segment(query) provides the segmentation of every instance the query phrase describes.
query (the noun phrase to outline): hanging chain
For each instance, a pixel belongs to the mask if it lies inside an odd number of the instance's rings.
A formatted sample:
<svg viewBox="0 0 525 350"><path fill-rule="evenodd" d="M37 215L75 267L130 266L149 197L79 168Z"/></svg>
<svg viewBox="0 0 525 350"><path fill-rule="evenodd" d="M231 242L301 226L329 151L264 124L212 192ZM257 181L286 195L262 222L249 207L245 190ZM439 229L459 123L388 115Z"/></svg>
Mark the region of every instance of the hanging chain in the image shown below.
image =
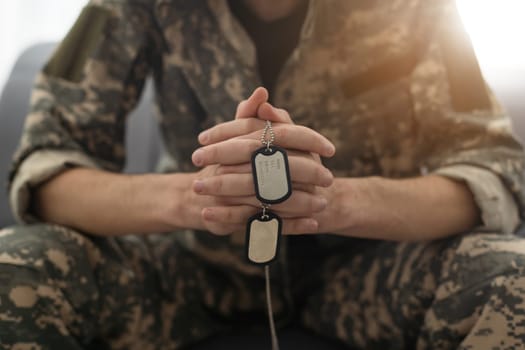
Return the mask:
<svg viewBox="0 0 525 350"><path fill-rule="evenodd" d="M261 203L262 211L261 218L262 220L267 219L269 219L269 214L268 216L267 211L270 207L270 204Z"/></svg>
<svg viewBox="0 0 525 350"><path fill-rule="evenodd" d="M266 120L266 124L262 134L261 137L261 143L266 146L266 151L271 151L271 146L275 140L275 135L272 126L271 122L268 120Z"/></svg>
<svg viewBox="0 0 525 350"><path fill-rule="evenodd" d="M279 350L279 344L273 314L273 310L271 300L270 272L270 268L268 264L265 267L265 279L266 299L268 316L270 329L271 338L272 350Z"/></svg>

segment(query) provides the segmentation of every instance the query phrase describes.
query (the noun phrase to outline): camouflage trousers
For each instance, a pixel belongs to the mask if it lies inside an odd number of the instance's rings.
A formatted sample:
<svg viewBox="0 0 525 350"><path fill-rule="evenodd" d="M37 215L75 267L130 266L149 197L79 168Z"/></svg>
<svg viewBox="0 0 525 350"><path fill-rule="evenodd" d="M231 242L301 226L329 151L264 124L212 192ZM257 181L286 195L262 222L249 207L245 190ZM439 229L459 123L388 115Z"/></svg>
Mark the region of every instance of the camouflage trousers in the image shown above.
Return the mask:
<svg viewBox="0 0 525 350"><path fill-rule="evenodd" d="M93 238L58 226L34 225L9 228L0 231L0 349L179 349L209 336L249 323L264 322L264 281L260 274L216 268L216 264L203 260L176 243L175 234L150 237ZM288 263L272 265L272 292L277 320L282 324L293 319L316 333L339 340L353 349L522 349L525 343L525 240L516 237L491 234L470 234L433 242L403 243L349 239L349 246L320 258L308 254L290 256Z"/></svg>

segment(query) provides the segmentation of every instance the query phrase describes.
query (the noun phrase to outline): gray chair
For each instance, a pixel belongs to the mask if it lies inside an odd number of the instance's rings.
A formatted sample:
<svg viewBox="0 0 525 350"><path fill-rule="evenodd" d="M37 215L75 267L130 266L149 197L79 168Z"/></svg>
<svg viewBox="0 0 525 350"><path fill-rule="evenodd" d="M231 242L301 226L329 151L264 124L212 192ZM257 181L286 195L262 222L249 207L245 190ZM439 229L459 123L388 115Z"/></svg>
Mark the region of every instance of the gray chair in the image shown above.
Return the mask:
<svg viewBox="0 0 525 350"><path fill-rule="evenodd" d="M31 47L21 54L15 65L0 97L0 175L4 185L12 156L18 144L22 129L24 120L28 110L28 103L31 89L35 76L54 49L55 44L39 44ZM149 109L152 98L152 90L149 83L139 104L130 117L131 121L128 125L126 138L128 153L126 172L137 173L151 171L157 162L161 148L160 138L158 129L150 115ZM8 206L8 200L5 185L0 192L0 227L13 224L14 220Z"/></svg>
<svg viewBox="0 0 525 350"><path fill-rule="evenodd" d="M12 155L18 144L24 120L28 110L28 104L30 92L34 77L54 48L55 44L39 44L30 48L21 54L14 67L0 99L0 175L2 179L6 178ZM130 117L126 137L128 156L126 167L126 172L137 173L152 171L156 164L162 149L159 132L149 109L152 97L152 89L148 85L139 105ZM194 350L218 350L225 349L232 350L239 349L266 350L271 349L269 332L239 331L232 333L215 337L193 347ZM342 345L337 342L318 337L298 327L293 326L279 332L280 345L282 349L327 349L345 349ZM0 193L0 228L13 224L14 220L9 210L7 194L4 186ZM99 348L94 343L94 348Z"/></svg>

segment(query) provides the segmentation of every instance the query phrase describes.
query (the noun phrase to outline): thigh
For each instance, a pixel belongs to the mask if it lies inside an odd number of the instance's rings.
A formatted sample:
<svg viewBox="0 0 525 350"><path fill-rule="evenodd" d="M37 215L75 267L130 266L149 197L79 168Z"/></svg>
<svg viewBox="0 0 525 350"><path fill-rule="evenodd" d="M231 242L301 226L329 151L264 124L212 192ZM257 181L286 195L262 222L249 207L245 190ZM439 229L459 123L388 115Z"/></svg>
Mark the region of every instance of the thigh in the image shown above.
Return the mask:
<svg viewBox="0 0 525 350"><path fill-rule="evenodd" d="M433 242L414 243L377 242L361 252L350 256L338 256L331 258L325 268L323 289L311 296L303 314L303 320L307 326L325 335L339 339L356 348L399 349L415 348L422 349L442 348L446 349L486 347L490 343L492 348L510 348L525 341L525 239L497 234L467 234Z"/></svg>
<svg viewBox="0 0 525 350"><path fill-rule="evenodd" d="M368 241L360 249L350 254L341 253L329 259L325 265L322 274L322 288L309 298L302 314L302 319L306 327L326 336L339 339L351 347L371 349L405 349L415 342L424 315L432 300L440 268L437 257L441 255L446 246L445 242L423 243L400 243L380 241Z"/></svg>
<svg viewBox="0 0 525 350"><path fill-rule="evenodd" d="M172 264L170 273L172 292L162 288L162 277L160 269L166 266L153 248L141 237L130 236L112 239L87 236L63 227L50 225L32 225L8 228L0 231L0 328L2 345L7 347L16 345L29 347L82 349L95 342L101 347L117 349L163 349L178 348L213 333L219 328L202 305L201 281L207 279L198 260L179 248L172 239Z"/></svg>
<svg viewBox="0 0 525 350"><path fill-rule="evenodd" d="M516 236L496 234L471 234L455 238L441 257L441 270L437 280L437 285L432 303L428 309L423 320L417 344L417 349L433 349L437 347L447 349L521 349L525 343L525 239Z"/></svg>
<svg viewBox="0 0 525 350"><path fill-rule="evenodd" d="M75 349L81 348L83 340L91 339L96 333L96 319L99 309L99 282L95 272L103 263L104 258L99 249L90 241L78 233L58 226L44 225L32 225L7 228L0 231L0 331L3 333L0 337L3 346L7 348L41 348L45 349L61 347Z"/></svg>

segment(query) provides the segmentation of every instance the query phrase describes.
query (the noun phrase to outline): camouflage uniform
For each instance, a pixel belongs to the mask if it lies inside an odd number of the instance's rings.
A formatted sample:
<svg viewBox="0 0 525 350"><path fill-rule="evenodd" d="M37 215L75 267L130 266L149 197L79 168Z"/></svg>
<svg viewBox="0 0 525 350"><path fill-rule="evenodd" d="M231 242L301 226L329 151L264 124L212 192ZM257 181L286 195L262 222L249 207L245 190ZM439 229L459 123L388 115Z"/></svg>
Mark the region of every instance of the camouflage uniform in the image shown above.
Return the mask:
<svg viewBox="0 0 525 350"><path fill-rule="evenodd" d="M303 239L315 239L317 250L294 252L286 242L272 271L274 309L280 325L296 319L310 329L358 348L408 348L519 349L525 342L525 242L512 235L520 221L525 203L523 150L510 133L510 122L483 82L471 48L459 24L452 0L340 1L311 1L298 46L281 71L273 95L275 104L288 110L296 123L306 125L329 137L337 149L337 155L324 163L338 176L366 176L409 177L431 172L465 182L472 191L484 222L472 232L433 242L401 243L361 240L320 234ZM255 61L255 48L237 20L232 17L225 0L195 1L141 0L92 0L36 81L30 111L10 179L11 204L18 219L27 225L0 230L0 347L10 349L76 349L109 346L116 349L176 349L235 326L256 323L264 307L262 271L244 261L242 239L236 236L216 237L204 232L183 231L159 236L103 238L37 222L31 211L31 189L73 165L121 171L125 158L123 142L126 116L135 104L148 74L154 77L159 123L172 167L164 171L194 171L189 155L197 146L196 133L231 118L237 104L260 84Z"/></svg>

